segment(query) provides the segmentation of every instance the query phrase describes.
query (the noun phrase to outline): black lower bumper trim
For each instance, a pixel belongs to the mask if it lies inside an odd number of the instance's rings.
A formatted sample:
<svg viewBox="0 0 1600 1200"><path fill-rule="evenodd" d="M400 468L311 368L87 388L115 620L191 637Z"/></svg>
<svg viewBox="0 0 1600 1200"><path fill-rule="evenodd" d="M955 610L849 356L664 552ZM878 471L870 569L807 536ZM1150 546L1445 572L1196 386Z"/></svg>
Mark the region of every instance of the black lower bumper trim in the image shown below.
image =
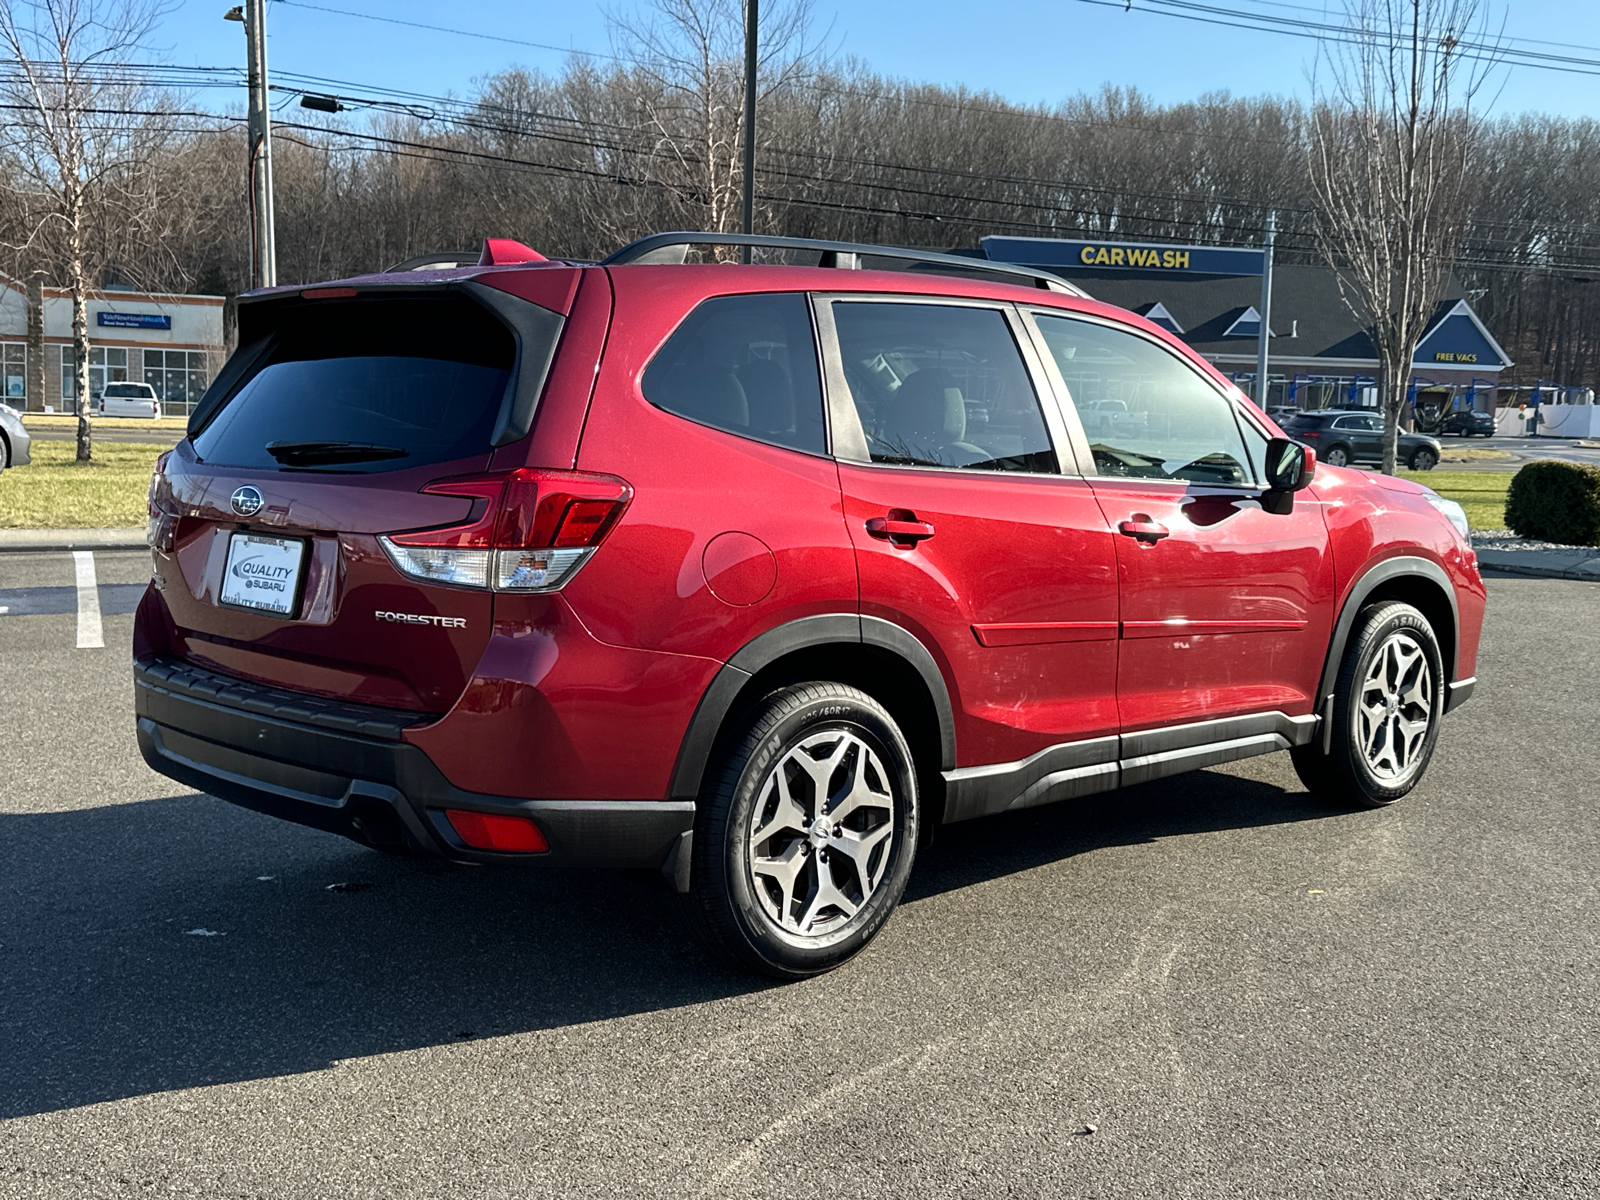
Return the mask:
<svg viewBox="0 0 1600 1200"><path fill-rule="evenodd" d="M488 795L456 789L417 746L292 722L174 691L142 676L135 681L139 747L149 766L183 784L251 809L373 845L466 862L553 861L596 866L659 867L694 820L693 801L586 801L529 799ZM441 816L446 807L533 818L544 832L551 851L537 855L493 853L469 849Z"/></svg>

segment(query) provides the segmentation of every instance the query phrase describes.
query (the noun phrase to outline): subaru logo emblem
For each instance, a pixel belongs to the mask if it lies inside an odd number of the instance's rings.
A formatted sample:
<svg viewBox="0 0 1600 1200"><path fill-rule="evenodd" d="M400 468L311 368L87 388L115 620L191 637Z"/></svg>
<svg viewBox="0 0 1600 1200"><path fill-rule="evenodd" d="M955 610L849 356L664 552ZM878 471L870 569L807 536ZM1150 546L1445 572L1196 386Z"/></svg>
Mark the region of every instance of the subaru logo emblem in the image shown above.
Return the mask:
<svg viewBox="0 0 1600 1200"><path fill-rule="evenodd" d="M246 485L240 487L233 492L231 498L231 507L236 514L248 517L260 511L264 504L264 498L261 492L254 486Z"/></svg>

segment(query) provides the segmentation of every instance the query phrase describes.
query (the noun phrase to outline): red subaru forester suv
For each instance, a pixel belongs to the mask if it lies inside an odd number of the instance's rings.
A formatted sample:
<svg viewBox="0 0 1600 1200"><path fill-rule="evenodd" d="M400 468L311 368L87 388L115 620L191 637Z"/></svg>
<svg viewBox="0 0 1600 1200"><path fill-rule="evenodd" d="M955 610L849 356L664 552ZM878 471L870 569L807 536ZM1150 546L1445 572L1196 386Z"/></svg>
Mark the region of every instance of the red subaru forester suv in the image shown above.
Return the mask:
<svg viewBox="0 0 1600 1200"><path fill-rule="evenodd" d="M1320 466L1189 348L1152 323L1026 269L877 247L709 234L663 234L637 242L597 265L548 261L515 243L490 241L478 265L410 270L243 297L234 353L151 482L152 583L139 607L134 644L139 746L151 767L198 790L388 850L472 862L541 861L660 868L711 946L779 978L810 975L846 961L877 933L902 894L918 848L939 825L1092 793L1285 748L1309 789L1339 804L1388 805L1424 773L1444 714L1471 695L1485 595L1460 508L1410 481ZM686 263L688 247L738 243L817 264Z"/></svg>

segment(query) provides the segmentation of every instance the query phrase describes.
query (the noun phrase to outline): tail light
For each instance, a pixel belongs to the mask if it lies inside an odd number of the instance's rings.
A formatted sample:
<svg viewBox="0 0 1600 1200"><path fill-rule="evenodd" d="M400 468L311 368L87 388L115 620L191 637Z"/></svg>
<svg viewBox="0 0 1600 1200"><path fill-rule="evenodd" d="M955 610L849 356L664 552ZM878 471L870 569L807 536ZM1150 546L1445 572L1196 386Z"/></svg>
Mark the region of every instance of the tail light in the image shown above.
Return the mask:
<svg viewBox="0 0 1600 1200"><path fill-rule="evenodd" d="M619 518L632 497L632 487L617 477L591 473L523 468L507 473L440 480L421 489L426 493L474 499L474 506L466 524L390 535L378 539L392 563L405 575L430 582L514 592L550 592L558 590L581 568Z"/></svg>
<svg viewBox="0 0 1600 1200"><path fill-rule="evenodd" d="M177 518L163 510L158 503L157 495L159 484L163 477L165 467L173 452L169 450L160 454L156 459L147 495L147 544L155 551L170 552L173 548L173 539Z"/></svg>

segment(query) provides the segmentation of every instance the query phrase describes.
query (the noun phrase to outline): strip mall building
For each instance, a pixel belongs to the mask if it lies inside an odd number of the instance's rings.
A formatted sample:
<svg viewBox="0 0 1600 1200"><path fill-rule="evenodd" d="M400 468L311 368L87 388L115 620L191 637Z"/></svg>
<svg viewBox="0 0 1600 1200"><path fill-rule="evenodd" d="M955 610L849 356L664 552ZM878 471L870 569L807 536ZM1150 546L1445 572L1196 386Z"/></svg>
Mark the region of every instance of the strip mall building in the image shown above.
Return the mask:
<svg viewBox="0 0 1600 1200"><path fill-rule="evenodd" d="M164 295L117 289L104 289L91 294L88 304L91 397L96 399L107 382L131 381L149 383L161 399L165 415L184 416L193 408L226 355L222 296ZM0 395L15 409L37 412L76 412L71 296L66 290L46 287L41 292L43 393L30 395L28 288L23 283L0 274Z"/></svg>
<svg viewBox="0 0 1600 1200"><path fill-rule="evenodd" d="M1254 249L995 236L981 240L988 259L1035 266L1068 278L1095 298L1135 311L1178 336L1254 396L1260 319L1259 312L1263 251ZM1378 359L1368 323L1357 320L1343 301L1337 275L1328 267L1278 264L1273 267L1268 366L1268 405L1312 408L1375 405ZM1453 279L1415 354L1410 390L1416 404L1426 404L1434 411L1465 408L1494 412L1499 373L1513 364Z"/></svg>

